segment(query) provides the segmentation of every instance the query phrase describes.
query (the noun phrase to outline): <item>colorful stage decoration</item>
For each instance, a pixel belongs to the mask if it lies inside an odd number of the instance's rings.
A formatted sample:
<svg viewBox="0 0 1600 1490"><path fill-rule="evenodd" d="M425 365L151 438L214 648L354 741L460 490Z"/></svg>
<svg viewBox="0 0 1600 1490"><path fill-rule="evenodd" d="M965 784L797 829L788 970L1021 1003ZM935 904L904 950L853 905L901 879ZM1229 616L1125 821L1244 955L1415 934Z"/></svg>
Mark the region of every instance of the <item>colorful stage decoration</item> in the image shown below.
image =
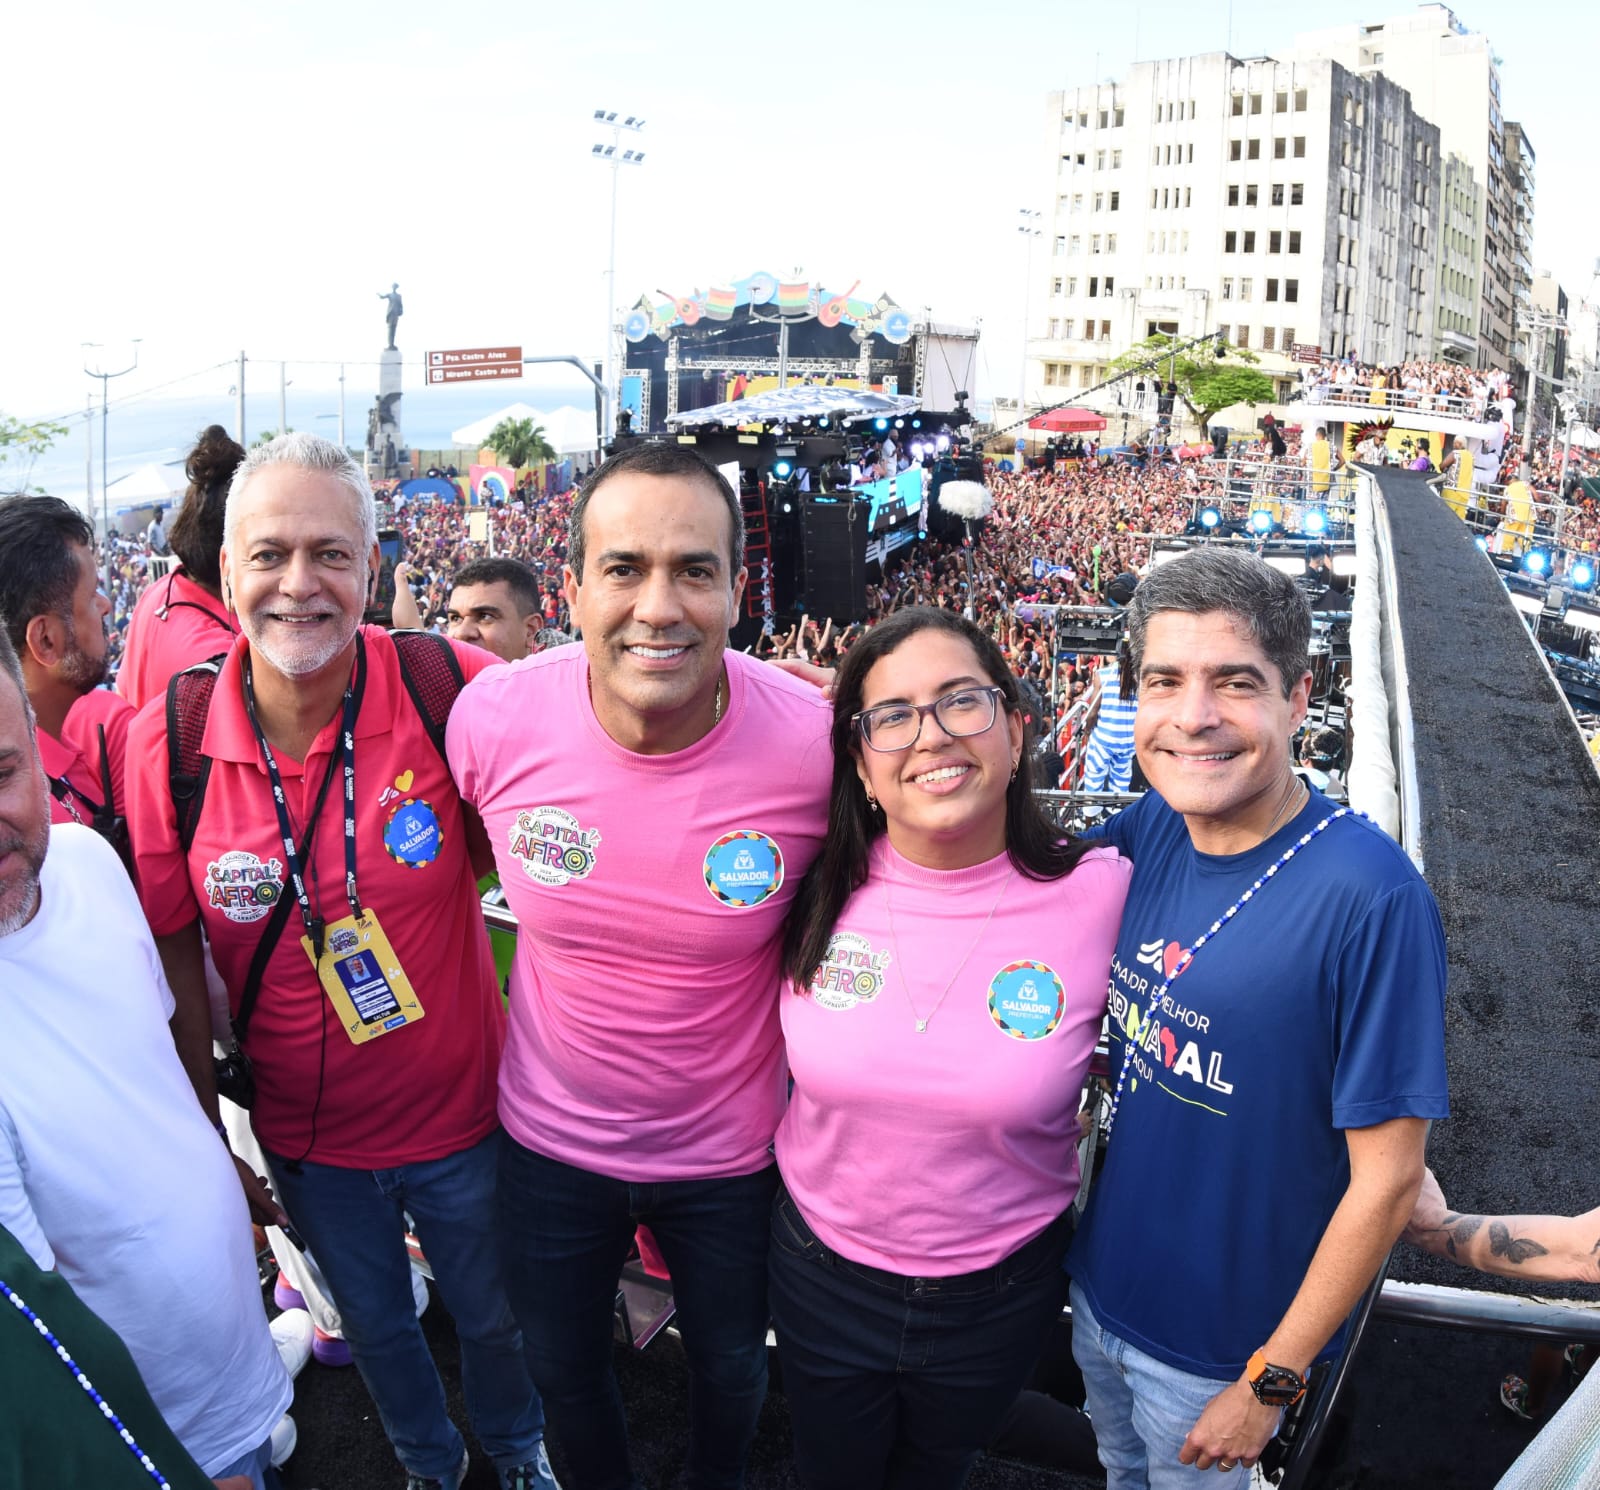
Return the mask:
<svg viewBox="0 0 1600 1490"><path fill-rule="evenodd" d="M679 412L668 417L667 425L675 430L698 426L744 427L750 425L796 425L806 420L829 424L846 424L869 420L891 421L914 414L921 406L915 397L885 394L848 387L801 384L696 410Z"/></svg>
<svg viewBox="0 0 1600 1490"><path fill-rule="evenodd" d="M803 320L814 318L827 328L847 323L862 336L876 335L897 346L910 341L913 327L912 316L885 294L872 299L858 296L859 279L845 291L834 291L802 280L782 281L763 270L736 282L685 295L656 290L655 298L645 295L624 316L623 331L628 342L639 343L652 334L663 340L675 329L695 326L702 320L729 321L739 307L760 308L764 318Z"/></svg>

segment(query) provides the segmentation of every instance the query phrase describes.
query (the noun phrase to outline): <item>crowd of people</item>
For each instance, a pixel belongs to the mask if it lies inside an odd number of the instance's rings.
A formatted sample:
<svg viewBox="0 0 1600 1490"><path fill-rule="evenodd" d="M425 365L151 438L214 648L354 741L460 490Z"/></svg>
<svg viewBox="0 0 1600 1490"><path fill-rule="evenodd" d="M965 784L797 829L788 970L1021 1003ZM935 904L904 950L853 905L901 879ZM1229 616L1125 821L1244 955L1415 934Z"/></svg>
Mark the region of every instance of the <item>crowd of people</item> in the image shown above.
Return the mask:
<svg viewBox="0 0 1600 1490"><path fill-rule="evenodd" d="M1441 413L1478 420L1498 417L1498 404L1513 397L1509 374L1495 369L1476 369L1461 364L1415 359L1392 365L1367 364L1354 358L1326 358L1301 366L1301 396L1314 404L1332 397L1337 401L1364 400L1376 410L1418 414Z"/></svg>
<svg viewBox="0 0 1600 1490"><path fill-rule="evenodd" d="M1519 1240L1487 1261L1465 1246L1484 1218L1451 1212L1425 1178L1427 1123L1446 1117L1443 935L1431 893L1401 848L1295 771L1289 742L1308 717L1311 613L1301 587L1250 552L1210 544L1150 568L1150 536L1186 526L1217 473L1177 463L1071 465L994 478L996 510L978 541L928 540L891 564L861 625L809 617L769 645L834 671L784 670L727 645L741 608L746 532L737 494L694 448L640 443L606 461L577 495L497 508L480 548L453 506L398 509L412 631L363 624L380 580L379 513L364 475L338 445L292 433L246 453L213 428L190 457L191 491L167 534L177 565L133 595L144 553L113 556L129 594L103 595L91 528L65 502L25 495L0 505L0 1286L0 1347L22 1426L0 1439L4 1483L268 1487L290 1384L260 1303L248 1220L332 1310L411 1490L460 1490L471 1462L418 1321L404 1233L414 1228L461 1344L467 1414L502 1490L557 1490L547 1423L566 1490L636 1487L610 1345L617 1272L644 1224L670 1273L690 1377L687 1482L701 1490L742 1484L775 1336L805 1490L955 1490L1007 1429L1069 1290L1090 1434L1112 1490L1247 1478L1401 1231L1468 1264L1588 1277L1593 1264L1558 1217L1488 1218ZM1084 838L1065 836L1040 808L1028 692L1051 663L1025 607L1104 601L1126 608L1127 740L1153 790ZM1083 1086L1102 1027L1110 1043L1110 1148L1078 1224ZM1286 960L1279 918L1250 908L1286 875L1322 911ZM502 983L481 908L489 874L521 926ZM1246 1194L1192 1177L1247 1167ZM105 690L120 607L118 693Z"/></svg>

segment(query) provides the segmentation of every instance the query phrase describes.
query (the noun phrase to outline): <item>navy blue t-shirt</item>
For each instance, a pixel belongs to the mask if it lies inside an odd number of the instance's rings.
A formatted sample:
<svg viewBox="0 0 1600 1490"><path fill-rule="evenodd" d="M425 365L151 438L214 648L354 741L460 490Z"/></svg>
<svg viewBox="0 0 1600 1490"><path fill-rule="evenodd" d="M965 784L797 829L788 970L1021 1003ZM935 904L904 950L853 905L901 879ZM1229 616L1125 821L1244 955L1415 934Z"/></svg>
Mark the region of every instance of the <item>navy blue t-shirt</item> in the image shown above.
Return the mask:
<svg viewBox="0 0 1600 1490"><path fill-rule="evenodd" d="M1320 793L1268 841L1240 855L1198 853L1180 816L1152 791L1096 833L1133 861L1134 873L1112 969L1109 1017L1113 1081L1122 1069L1126 1032L1140 1031L1101 1177L1094 1187L1067 1263L1101 1324L1139 1349L1179 1369L1220 1380L1235 1379L1285 1315L1350 1177L1344 1131L1398 1118L1448 1116L1444 1041L1445 945L1433 896L1400 847L1364 818L1342 817L1304 848L1190 961L1146 1026L1150 999L1180 955L1299 837L1337 809Z"/></svg>

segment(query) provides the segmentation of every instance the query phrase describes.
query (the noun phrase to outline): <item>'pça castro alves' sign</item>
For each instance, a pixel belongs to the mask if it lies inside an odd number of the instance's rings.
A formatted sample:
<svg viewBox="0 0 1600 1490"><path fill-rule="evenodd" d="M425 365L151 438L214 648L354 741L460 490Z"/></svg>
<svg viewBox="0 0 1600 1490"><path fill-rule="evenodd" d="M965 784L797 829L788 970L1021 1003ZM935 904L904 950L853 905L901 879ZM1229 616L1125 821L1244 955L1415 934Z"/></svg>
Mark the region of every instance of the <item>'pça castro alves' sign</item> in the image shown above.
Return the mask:
<svg viewBox="0 0 1600 1490"><path fill-rule="evenodd" d="M431 385L494 379L519 378L523 375L522 350L520 346L497 347L427 352L426 382Z"/></svg>

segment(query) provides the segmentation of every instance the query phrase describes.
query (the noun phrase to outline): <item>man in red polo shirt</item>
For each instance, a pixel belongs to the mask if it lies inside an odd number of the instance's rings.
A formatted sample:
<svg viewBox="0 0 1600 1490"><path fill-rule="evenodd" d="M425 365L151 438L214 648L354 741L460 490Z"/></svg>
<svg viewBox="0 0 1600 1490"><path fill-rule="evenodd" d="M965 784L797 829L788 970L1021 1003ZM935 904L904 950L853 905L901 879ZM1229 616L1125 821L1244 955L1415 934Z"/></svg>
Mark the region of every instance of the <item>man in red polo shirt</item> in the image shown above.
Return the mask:
<svg viewBox="0 0 1600 1490"><path fill-rule="evenodd" d="M0 501L0 613L22 665L28 696L37 718L39 751L50 785L52 822L80 822L96 829L126 858L123 779L128 731L134 713L125 700L100 687L107 674L107 647L104 620L111 606L99 587L90 526L76 509L55 497L26 495Z"/></svg>
<svg viewBox="0 0 1600 1490"><path fill-rule="evenodd" d="M205 1008L199 929L203 927L228 993L235 1029L254 1076L253 1124L284 1206L321 1266L342 1315L346 1338L413 1486L458 1490L467 1459L415 1315L403 1232L409 1214L458 1329L473 1425L507 1487L554 1487L542 1443L543 1413L504 1294L491 1221L500 1134L494 1109L503 1017L469 854L469 822L441 754L408 691L393 638L360 622L379 566L373 496L364 476L342 448L313 436L288 434L250 453L231 481L222 558L222 594L243 630L221 667L207 713L201 754L210 764L190 847L183 847L169 778L165 699L151 699L131 733L130 813L143 902L175 997L190 1009ZM185 1052L197 1093L215 1120L209 1045ZM494 664L490 655L450 643L466 677Z"/></svg>

